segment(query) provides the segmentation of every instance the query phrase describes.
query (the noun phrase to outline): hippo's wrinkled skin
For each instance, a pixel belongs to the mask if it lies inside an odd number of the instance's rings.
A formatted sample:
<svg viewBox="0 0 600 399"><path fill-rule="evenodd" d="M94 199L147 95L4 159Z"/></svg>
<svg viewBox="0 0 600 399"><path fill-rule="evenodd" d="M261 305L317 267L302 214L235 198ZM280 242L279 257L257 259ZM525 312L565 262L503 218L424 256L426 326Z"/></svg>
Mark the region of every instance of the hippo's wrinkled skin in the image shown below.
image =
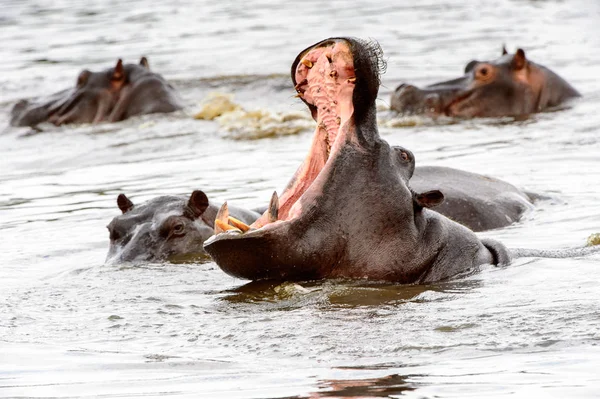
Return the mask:
<svg viewBox="0 0 600 399"><path fill-rule="evenodd" d="M364 278L405 283L425 283L444 279L486 263L510 263L510 254L502 244L489 240L480 240L472 231L429 209L443 201L443 194L435 189L421 194L411 190L408 183L414 172L415 160L411 152L400 147L391 147L378 135L375 104L379 86L379 65L382 61L379 46L355 39L331 38L302 51L291 67L293 83L318 123L310 153L278 201L272 200L270 210L251 226L256 229L242 234L234 230L216 235L205 242L205 249L225 272L237 277L254 280L260 279L299 280L327 278Z"/></svg>
<svg viewBox="0 0 600 399"><path fill-rule="evenodd" d="M520 116L543 111L549 108L557 106L570 99L581 95L562 78L547 68L528 60L523 50L519 48L515 54L508 54L504 48L501 58L491 61L471 61L466 65L464 75L459 78L434 84L421 88L408 84L401 84L391 96L391 109L403 114L412 114L434 116L442 115L467 118L480 117Z"/></svg>
<svg viewBox="0 0 600 399"><path fill-rule="evenodd" d="M409 184L414 191L423 192L434 190L440 190L444 195L444 202L435 207L435 211L477 232L505 227L520 220L524 213L534 208L531 195L520 190L511 184L495 178L446 167L430 166L417 166Z"/></svg>
<svg viewBox="0 0 600 399"><path fill-rule="evenodd" d="M203 242L213 234L215 217L219 208L209 203L208 199L202 191L196 190L188 198L181 196L160 196L140 205L134 205L123 193L118 196L117 203L123 214L113 218L107 227L110 235L110 244L107 261L113 263L136 261L159 262L163 261L180 262L194 262L208 259L203 249ZM232 215L245 223L251 223L261 215L253 211L230 207Z"/></svg>
<svg viewBox="0 0 600 399"><path fill-rule="evenodd" d="M96 123L104 121L113 122L120 121L136 115L172 112L181 109L182 105L174 88L159 75L151 71L147 60L144 56L138 64L125 64L119 59L115 67L107 69L101 72L81 71L74 88L61 91L42 101L32 103L27 100L21 100L12 108L10 124L14 126L33 126L46 121L59 125L71 123Z"/></svg>

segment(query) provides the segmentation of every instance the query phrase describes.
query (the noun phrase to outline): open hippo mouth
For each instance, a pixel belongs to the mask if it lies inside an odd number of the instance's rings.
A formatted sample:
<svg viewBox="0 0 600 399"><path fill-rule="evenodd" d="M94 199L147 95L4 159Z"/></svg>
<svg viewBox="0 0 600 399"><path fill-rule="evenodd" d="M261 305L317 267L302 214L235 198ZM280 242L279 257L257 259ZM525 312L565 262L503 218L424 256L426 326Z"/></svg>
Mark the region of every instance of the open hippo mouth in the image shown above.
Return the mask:
<svg viewBox="0 0 600 399"><path fill-rule="evenodd" d="M387 254L391 244L386 239L399 230L413 241L417 235L409 222L407 227L403 220L410 220L413 212L413 194L406 184L414 169L414 158L408 150L392 147L379 139L376 123L375 101L379 85L379 73L382 63L380 46L355 39L332 38L321 42L301 52L292 65L292 79L299 96L307 105L317 123L309 154L279 199L275 193L265 214L249 227L227 217L226 208L222 208L217 217L215 235L205 242L205 249L225 272L236 277L251 279L279 279L302 280L329 277L369 278L407 281L414 280L422 271L395 268L396 264L421 255L404 253L403 249L391 251L396 259L390 262L383 256L380 262L372 262L374 253L381 251ZM401 209L394 209L400 203Z"/></svg>
<svg viewBox="0 0 600 399"><path fill-rule="evenodd" d="M303 252L284 250L279 238L295 236L294 231L311 230L312 218L320 204L332 167L332 161L346 142L354 140L353 105L352 99L357 80L351 49L351 43L343 39L328 39L301 52L292 65L292 81L299 97L307 104L317 124L308 155L280 197L274 194L266 213L247 229L232 222L246 232L242 233L222 225L228 221L223 213L218 217L216 235L205 243L205 247L225 272L237 277L253 279L285 277L288 273L277 264L289 262L291 256L300 258L309 254ZM275 260L266 266L264 258L280 257L288 259ZM298 265L305 262L301 259L297 259Z"/></svg>

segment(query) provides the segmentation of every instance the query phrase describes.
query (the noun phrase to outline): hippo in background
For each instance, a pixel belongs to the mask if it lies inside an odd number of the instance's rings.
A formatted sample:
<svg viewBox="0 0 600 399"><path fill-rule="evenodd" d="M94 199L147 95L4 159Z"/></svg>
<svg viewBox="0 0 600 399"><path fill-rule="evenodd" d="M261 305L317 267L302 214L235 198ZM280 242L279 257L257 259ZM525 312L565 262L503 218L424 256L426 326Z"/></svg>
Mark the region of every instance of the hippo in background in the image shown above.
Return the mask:
<svg viewBox="0 0 600 399"><path fill-rule="evenodd" d="M408 84L400 84L391 96L391 109L406 115L447 116L464 118L485 117L520 116L543 111L562 104L568 99L580 97L580 93L562 78L548 68L527 59L523 50L519 48L514 54L510 54L503 48L502 57L492 61L471 61L466 65L463 76L452 80L437 83L421 88Z"/></svg>
<svg viewBox="0 0 600 399"><path fill-rule="evenodd" d="M439 189L444 195L444 201L435 207L435 211L463 225L476 232L491 230L508 226L520 220L526 212L534 209L534 201L545 198L541 195L523 191L511 184L496 178L442 166L416 166L413 174L409 182L410 187L417 192L426 192Z"/></svg>
<svg viewBox="0 0 600 399"><path fill-rule="evenodd" d="M160 75L151 71L146 57L142 57L139 64L124 64L120 58L117 62L116 66L100 72L83 71L79 74L75 87L58 92L41 101L20 100L12 109L10 124L14 126L28 126L32 127L43 122L50 122L58 126L71 123L84 123L117 122L138 115L154 113L166 113L180 110L183 106L175 89Z"/></svg>
<svg viewBox="0 0 600 399"><path fill-rule="evenodd" d="M189 197L170 195L156 197L140 205L135 205L122 193L117 198L117 204L122 214L113 218L108 225L110 244L106 261L112 263L137 261L154 262L195 262L207 260L208 256L203 249L203 242L213 234L215 218L219 207L210 203L205 193L196 189ZM253 222L261 215L257 212L229 206L233 222L240 221L248 224Z"/></svg>

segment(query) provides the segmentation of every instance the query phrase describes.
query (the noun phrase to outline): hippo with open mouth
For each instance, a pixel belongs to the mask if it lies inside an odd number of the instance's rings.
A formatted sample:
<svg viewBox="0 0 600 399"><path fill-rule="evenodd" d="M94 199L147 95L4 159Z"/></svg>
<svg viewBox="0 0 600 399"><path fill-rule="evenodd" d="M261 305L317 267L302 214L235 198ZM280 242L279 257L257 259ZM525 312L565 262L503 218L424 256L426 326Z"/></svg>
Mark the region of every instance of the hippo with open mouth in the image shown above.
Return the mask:
<svg viewBox="0 0 600 399"><path fill-rule="evenodd" d="M203 242L213 234L214 223L219 206L210 203L205 193L196 189L189 197L170 195L160 196L137 206L122 193L117 198L117 204L122 214L113 218L107 227L109 231L110 245L107 257L107 263L135 262L195 262L209 259L203 248ZM231 207L231 215L242 223L253 223L261 213L240 208Z"/></svg>
<svg viewBox="0 0 600 399"><path fill-rule="evenodd" d="M410 151L401 147L392 147L380 138L377 128L375 102L379 86L379 72L383 63L381 48L376 44L350 38L330 38L308 48L299 54L292 66L292 79L301 99L306 103L318 124L308 156L280 197L274 193L267 211L253 224L244 226L229 218L226 205L219 210L215 223L215 235L204 242L204 247L222 270L233 276L246 279L303 280L330 278L363 278L404 283L426 283L446 279L484 264L509 264L512 256L540 256L557 257L578 255L600 251L600 247L573 250L559 253L530 250L509 250L501 243L487 239L481 240L469 229L430 209L443 201L444 195L438 190L417 193L408 185L415 168L415 158Z"/></svg>
<svg viewBox="0 0 600 399"><path fill-rule="evenodd" d="M519 48L515 54L508 54L505 48L500 58L492 61L472 61L467 64L463 76L452 80L437 83L421 88L408 84L400 84L391 96L391 109L406 115L446 116L467 118L480 117L520 116L543 111L549 108L557 106L572 98L581 96L577 90L551 70L527 59L523 50Z"/></svg>
<svg viewBox="0 0 600 399"><path fill-rule="evenodd" d="M151 71L146 57L142 57L139 64L124 64L120 58L115 67L107 69L101 72L82 71L79 75L75 87L61 91L50 96L45 101L33 102L26 100L19 101L12 109L10 124L14 126L34 126L43 122L49 122L59 125L74 123L85 123L114 122L123 120L133 116L154 113L166 113L175 111L183 108L182 104L176 91L162 76Z"/></svg>

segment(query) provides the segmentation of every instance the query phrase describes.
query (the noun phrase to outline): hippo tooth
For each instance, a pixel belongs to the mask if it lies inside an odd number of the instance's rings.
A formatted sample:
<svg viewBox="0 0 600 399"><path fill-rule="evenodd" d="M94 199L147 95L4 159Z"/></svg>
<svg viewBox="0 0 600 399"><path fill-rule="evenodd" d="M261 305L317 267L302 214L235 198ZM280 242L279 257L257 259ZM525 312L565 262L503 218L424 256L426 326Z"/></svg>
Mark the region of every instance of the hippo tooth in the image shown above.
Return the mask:
<svg viewBox="0 0 600 399"><path fill-rule="evenodd" d="M227 202L224 202L220 208L216 216L215 221L214 230L216 235L230 229L226 228L228 225L229 212Z"/></svg>
<svg viewBox="0 0 600 399"><path fill-rule="evenodd" d="M215 221L215 234L219 234L228 231L232 230L241 233L243 232L241 230L222 221L218 219L216 220Z"/></svg>
<svg viewBox="0 0 600 399"><path fill-rule="evenodd" d="M356 77L350 77L352 78L348 78L347 82L350 83L355 83L356 81Z"/></svg>
<svg viewBox="0 0 600 399"><path fill-rule="evenodd" d="M301 86L302 86L308 83L308 81L309 80L305 79L295 85L295 90L299 90Z"/></svg>
<svg viewBox="0 0 600 399"><path fill-rule="evenodd" d="M228 220L230 225L238 229L242 232L246 232L250 230L250 226L249 226L243 222L229 215Z"/></svg>
<svg viewBox="0 0 600 399"><path fill-rule="evenodd" d="M268 209L268 218L269 224L278 220L278 216L279 202L278 196L276 192L274 192L271 198Z"/></svg>
<svg viewBox="0 0 600 399"><path fill-rule="evenodd" d="M313 67L313 63L309 60L307 59L303 59L302 58L301 63L304 65L308 68L312 68Z"/></svg>

